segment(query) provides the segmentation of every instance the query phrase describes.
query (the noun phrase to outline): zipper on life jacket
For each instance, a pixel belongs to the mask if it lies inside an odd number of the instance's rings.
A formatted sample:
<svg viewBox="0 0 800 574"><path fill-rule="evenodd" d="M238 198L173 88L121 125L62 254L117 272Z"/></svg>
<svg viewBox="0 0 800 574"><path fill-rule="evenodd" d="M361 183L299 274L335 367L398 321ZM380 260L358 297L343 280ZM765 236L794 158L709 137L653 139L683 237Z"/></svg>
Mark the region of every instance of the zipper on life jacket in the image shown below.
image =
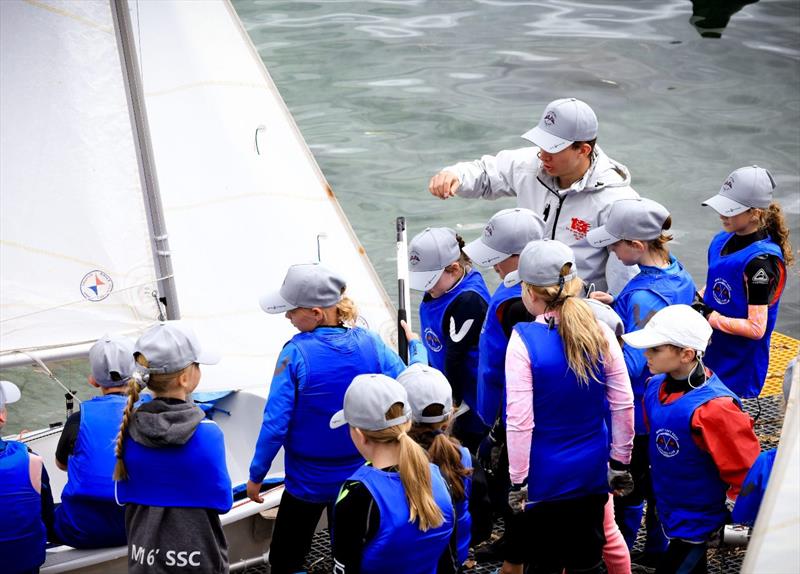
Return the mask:
<svg viewBox="0 0 800 574"><path fill-rule="evenodd" d="M558 205L556 211L551 233L551 239L555 239L556 228L560 214L566 195L562 196L556 191L550 188L541 178L537 176L537 181L551 193L555 195L558 199ZM547 222L550 210L550 204L547 204L543 213L543 219Z"/></svg>

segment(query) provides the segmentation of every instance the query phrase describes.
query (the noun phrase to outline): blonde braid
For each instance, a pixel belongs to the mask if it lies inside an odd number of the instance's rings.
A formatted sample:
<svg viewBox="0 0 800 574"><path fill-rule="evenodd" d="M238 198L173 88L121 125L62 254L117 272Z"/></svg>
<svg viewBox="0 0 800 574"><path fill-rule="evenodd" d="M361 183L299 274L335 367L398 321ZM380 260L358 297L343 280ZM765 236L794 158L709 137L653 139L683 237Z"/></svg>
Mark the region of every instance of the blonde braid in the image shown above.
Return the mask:
<svg viewBox="0 0 800 574"><path fill-rule="evenodd" d="M116 439L115 451L116 463L113 476L114 480L120 481L128 479L127 471L123 461L124 449L124 441L128 426L132 417L135 403L138 401L141 378L140 373L136 373L130 379L128 385L128 400L124 412L119 432Z"/></svg>

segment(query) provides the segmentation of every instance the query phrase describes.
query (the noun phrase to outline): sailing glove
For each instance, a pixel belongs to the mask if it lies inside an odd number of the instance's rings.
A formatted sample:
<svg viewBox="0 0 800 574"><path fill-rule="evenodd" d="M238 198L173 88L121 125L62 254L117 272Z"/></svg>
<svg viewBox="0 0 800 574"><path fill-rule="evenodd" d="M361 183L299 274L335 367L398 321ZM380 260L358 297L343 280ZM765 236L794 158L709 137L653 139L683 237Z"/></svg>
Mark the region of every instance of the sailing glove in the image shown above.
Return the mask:
<svg viewBox="0 0 800 574"><path fill-rule="evenodd" d="M696 291L694 299L691 305L693 309L703 315L704 318L708 318L708 317L714 310L704 302L704 299Z"/></svg>
<svg viewBox="0 0 800 574"><path fill-rule="evenodd" d="M634 487L634 481L630 469L630 465L627 465L613 459L609 459L609 464L607 474L607 478L609 486L615 496L626 496L632 492Z"/></svg>
<svg viewBox="0 0 800 574"><path fill-rule="evenodd" d="M508 504L514 514L518 514L524 511L525 509L528 497L528 490L527 481L519 484L512 484L508 494Z"/></svg>

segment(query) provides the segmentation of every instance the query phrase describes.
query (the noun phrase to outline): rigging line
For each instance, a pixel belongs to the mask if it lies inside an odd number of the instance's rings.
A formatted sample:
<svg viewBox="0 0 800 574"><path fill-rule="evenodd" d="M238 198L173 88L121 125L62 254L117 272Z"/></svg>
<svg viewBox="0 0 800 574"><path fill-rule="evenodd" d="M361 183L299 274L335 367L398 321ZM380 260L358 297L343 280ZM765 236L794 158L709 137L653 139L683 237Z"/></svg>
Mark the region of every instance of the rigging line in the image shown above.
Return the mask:
<svg viewBox="0 0 800 574"><path fill-rule="evenodd" d="M48 377L54 381L68 394L73 398L80 404L83 402L75 396L74 392L64 385L52 372L46 365L42 360L35 356L23 351L15 351L28 357L32 360L40 367L44 370Z"/></svg>
<svg viewBox="0 0 800 574"><path fill-rule="evenodd" d="M14 316L3 319L0 319L0 323L4 323L15 320L43 313L70 306L87 302L87 300L77 300L75 301L69 302L24 314ZM151 285L163 280L174 278L175 275L171 274L166 276L156 278L152 281L132 285L128 287L115 290L116 295L117 294L140 288L144 286Z"/></svg>

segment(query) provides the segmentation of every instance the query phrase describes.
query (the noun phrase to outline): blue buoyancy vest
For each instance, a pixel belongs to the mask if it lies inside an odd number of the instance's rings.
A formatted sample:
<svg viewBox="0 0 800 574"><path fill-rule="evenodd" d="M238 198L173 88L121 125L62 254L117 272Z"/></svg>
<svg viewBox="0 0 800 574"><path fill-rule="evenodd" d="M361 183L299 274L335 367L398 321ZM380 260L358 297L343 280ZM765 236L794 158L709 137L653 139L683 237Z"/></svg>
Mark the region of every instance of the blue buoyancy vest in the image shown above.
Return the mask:
<svg viewBox="0 0 800 574"><path fill-rule="evenodd" d="M464 499L460 501L454 501L454 506L457 519L456 525L457 531L457 553L459 564L463 564L468 558L468 552L471 540L471 533L472 521L469 509L469 503L472 487L472 475L464 477ZM461 455L461 462L465 469L472 470L472 457L467 447L460 447Z"/></svg>
<svg viewBox="0 0 800 574"><path fill-rule="evenodd" d="M356 375L382 372L374 340L369 332L359 327L322 335L314 331L295 335L291 340L302 353L306 369L305 387L297 390L294 410L284 445L285 455L286 489L294 496L310 502L335 502L342 483L365 462L350 438L348 425L331 430L329 423L332 416L342 408L345 392Z"/></svg>
<svg viewBox="0 0 800 574"><path fill-rule="evenodd" d="M449 325L444 325L444 317L449 306L461 293L472 291L480 295L484 300L488 301L490 296L482 276L478 271L472 270L452 290L437 298L430 298L422 302L420 306L420 321L423 341L428 351L429 362L431 366L441 371L446 375L445 364L447 346L450 339L449 332ZM477 403L477 391L478 345L469 352L468 363L468 369L472 376L472 380L463 382L464 401L471 407Z"/></svg>
<svg viewBox="0 0 800 574"><path fill-rule="evenodd" d="M758 396L764 384L769 363L770 339L777 319L780 294L786 281L782 274L773 303L769 305L766 330L762 339L756 340L728 334L715 329L703 360L729 389L741 397L750 398ZM769 238L757 241L738 251L722 256L722 250L733 234L721 231L711 242L708 253L708 271L704 300L706 304L725 317L748 318L747 292L744 275L748 262L760 255L771 255L783 261L782 249Z"/></svg>
<svg viewBox="0 0 800 574"><path fill-rule="evenodd" d="M506 336L498 316L498 309L509 300L521 298L521 283L509 288L501 283L492 296L480 336L479 347L479 357L477 381L477 403L476 408L478 413L486 424L492 426L499 413L505 421L505 356L509 340Z"/></svg>
<svg viewBox="0 0 800 574"><path fill-rule="evenodd" d="M410 509L399 473L380 470L368 465L363 465L349 478L364 484L377 504L380 516L379 529L373 538L367 542L362 555L361 570L362 574L435 574L439 559L447 547L454 525L454 512L450 494L437 466L430 464L433 497L444 517L443 525L424 531L420 530L417 522L409 522Z"/></svg>
<svg viewBox="0 0 800 574"><path fill-rule="evenodd" d="M645 407L650 426L649 452L653 487L659 516L667 536L697 542L706 541L713 532L724 524L727 516L725 503L728 486L720 479L719 472L710 454L701 450L696 444L692 435L691 422L693 414L697 408L716 398L729 396L739 403L734 394L713 374L703 386L690 391L672 403L662 404L658 397L665 378L663 374L650 378L645 395Z"/></svg>
<svg viewBox="0 0 800 574"><path fill-rule="evenodd" d="M27 446L17 441L0 441L0 518L0 568L4 573L13 574L35 570L45 561L46 531L42 518L42 503L41 496L33 487L30 476L30 464Z"/></svg>
<svg viewBox="0 0 800 574"><path fill-rule="evenodd" d="M148 506L203 508L215 510L220 513L227 513L233 504L231 483L226 464L223 431L212 421L203 419L198 425L192 437L183 445L152 448L138 443L128 435L125 439L123 458L129 479L116 482L117 499L120 504L130 503Z"/></svg>
<svg viewBox="0 0 800 574"><path fill-rule="evenodd" d="M614 301L613 307L623 320L626 334L641 329L656 312L670 305L681 304L691 305L696 292L696 288L691 276L674 256L670 256L670 266L664 269L648 266L640 266L640 273L630 280ZM647 434L643 416L642 401L647 380L651 375L644 357L644 350L625 346L625 359L634 358L626 361L634 395L635 430L637 434ZM632 301L636 293L644 291L655 295L649 308L641 308Z"/></svg>
<svg viewBox="0 0 800 574"><path fill-rule="evenodd" d="M776 447L761 453L748 472L743 482L731 516L734 523L753 525L756 520L763 498L767 488L777 452Z"/></svg>
<svg viewBox="0 0 800 574"><path fill-rule="evenodd" d="M602 369L596 374L600 382L590 378L588 384L581 384L568 364L562 340L556 327L550 328L546 323L518 323L514 328L522 339L529 354L533 379L533 405L535 425L532 436L528 483L529 499L532 503L550 500L567 499L587 495L607 492L608 433L604 416L607 409L605 378Z"/></svg>

